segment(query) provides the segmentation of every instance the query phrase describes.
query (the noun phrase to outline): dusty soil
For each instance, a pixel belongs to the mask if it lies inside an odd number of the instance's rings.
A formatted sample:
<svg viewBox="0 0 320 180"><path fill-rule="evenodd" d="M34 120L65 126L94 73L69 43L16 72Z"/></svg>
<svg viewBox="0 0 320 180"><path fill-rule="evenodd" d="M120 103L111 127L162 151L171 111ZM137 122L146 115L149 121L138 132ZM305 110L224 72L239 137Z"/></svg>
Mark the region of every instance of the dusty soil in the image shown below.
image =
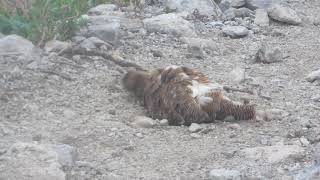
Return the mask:
<svg viewBox="0 0 320 180"><path fill-rule="evenodd" d="M157 34L146 35L137 33L125 39L120 47L121 56L145 67L155 68L172 64L183 65L198 69L209 76L211 80L227 85L256 90L260 88L267 99L258 96L241 93L227 93L233 100L246 95L260 110L275 110L281 114L269 121L218 122L211 124L202 124L203 130L198 138L191 137L187 127L159 126L152 128L136 128L128 125L136 115L145 115L145 111L136 98L123 89L120 80L124 73L119 72L119 67L111 62L95 57L90 58L77 56L73 58L72 65L58 63L46 56L38 61L46 66L55 67L61 72L68 74L74 80L67 80L57 76L31 70L27 63L12 57L1 57L0 74L0 104L0 152L4 152L13 143L19 141L28 142L35 141L56 144L63 143L77 147L78 157L74 167L68 173L69 179L207 179L210 169L236 169L248 177L267 179L280 179L295 173L313 162L313 148L317 143L320 130L320 103L311 99L320 94L319 84L306 82L305 78L310 72L319 68L320 31L318 26L306 23L300 26L290 26L273 22L269 27L252 36L238 39L232 39L222 36L221 31L199 24L199 38L212 39L216 44L217 49L200 59L187 57L187 46L174 36ZM299 137L306 137L310 143L305 149L305 153L298 157L289 158L281 162L272 164L262 160L250 160L238 152L245 148L275 145L281 142L285 144L300 144ZM286 56L282 62L269 64L251 63L253 55L262 42L278 46ZM320 1L310 0L303 3L291 3L292 7L299 12L320 20ZM240 84L236 84L228 79L229 72L236 67L246 68L246 81ZM151 50L161 51L164 57L154 57ZM298 136L289 136L289 135L302 133ZM233 129L235 123L240 125Z"/></svg>

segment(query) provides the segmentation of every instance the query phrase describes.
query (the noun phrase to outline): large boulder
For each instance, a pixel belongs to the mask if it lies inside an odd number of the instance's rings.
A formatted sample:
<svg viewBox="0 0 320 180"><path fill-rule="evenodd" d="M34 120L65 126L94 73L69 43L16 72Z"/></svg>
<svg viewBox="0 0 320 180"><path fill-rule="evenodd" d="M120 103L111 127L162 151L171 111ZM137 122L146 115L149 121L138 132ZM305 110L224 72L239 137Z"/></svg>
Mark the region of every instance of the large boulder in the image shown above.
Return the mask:
<svg viewBox="0 0 320 180"><path fill-rule="evenodd" d="M65 180L67 175L60 169L62 168L58 158L58 154L54 151L41 145L30 143L14 143L4 155L0 156L0 179L6 179L41 180Z"/></svg>
<svg viewBox="0 0 320 180"><path fill-rule="evenodd" d="M191 37L196 35L193 24L179 16L173 13L168 13L170 14L164 14L150 18L145 19L143 20L144 26L148 32L155 32L169 34L180 36L186 36Z"/></svg>
<svg viewBox="0 0 320 180"><path fill-rule="evenodd" d="M185 11L191 13L196 9L198 9L200 14L203 15L207 15L208 17L212 17L219 18L223 16L222 12L217 4L212 0L196 0L198 1L192 0L166 0L165 2L165 6L173 10L175 10L179 12L183 12Z"/></svg>
<svg viewBox="0 0 320 180"><path fill-rule="evenodd" d="M0 53L11 53L19 55L23 55L28 54L33 50L34 46L31 41L28 40L20 36L16 35L9 35L0 39Z"/></svg>
<svg viewBox="0 0 320 180"><path fill-rule="evenodd" d="M284 6L278 4L274 4L268 9L268 13L271 18L277 21L278 21L289 24L296 25L303 23L301 19L294 10L288 7L284 7Z"/></svg>

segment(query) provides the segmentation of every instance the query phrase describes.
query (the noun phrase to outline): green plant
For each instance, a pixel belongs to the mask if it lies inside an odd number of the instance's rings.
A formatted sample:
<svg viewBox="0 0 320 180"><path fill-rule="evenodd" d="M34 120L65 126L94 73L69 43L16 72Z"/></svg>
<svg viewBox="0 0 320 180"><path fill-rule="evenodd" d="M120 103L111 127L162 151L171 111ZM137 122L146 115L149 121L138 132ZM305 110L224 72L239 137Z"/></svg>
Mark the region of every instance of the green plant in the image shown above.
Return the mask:
<svg viewBox="0 0 320 180"><path fill-rule="evenodd" d="M6 11L2 9L0 12L0 31L5 34L10 34L14 33L25 37L40 45L49 40L54 38L64 40L70 38L79 27L79 23L84 21L79 21L79 17L87 11L91 7L97 3L93 2L91 5L89 0L34 0L32 5L27 14L25 15L22 14L21 10L17 9L15 13L11 14Z"/></svg>

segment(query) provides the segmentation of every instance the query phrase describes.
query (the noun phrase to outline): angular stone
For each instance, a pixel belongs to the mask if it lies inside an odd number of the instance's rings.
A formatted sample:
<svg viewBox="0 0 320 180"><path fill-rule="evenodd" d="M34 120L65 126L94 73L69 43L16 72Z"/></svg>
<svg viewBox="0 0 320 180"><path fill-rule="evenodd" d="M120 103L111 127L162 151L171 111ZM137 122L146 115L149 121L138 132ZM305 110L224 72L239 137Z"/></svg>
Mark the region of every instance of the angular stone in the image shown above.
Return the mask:
<svg viewBox="0 0 320 180"><path fill-rule="evenodd" d="M241 180L241 174L240 172L236 170L220 169L214 169L210 171L209 175L209 179L212 180Z"/></svg>
<svg viewBox="0 0 320 180"><path fill-rule="evenodd" d="M274 4L268 9L268 13L271 18L278 21L289 24L296 25L303 23L301 19L294 10L288 7L285 7L278 4Z"/></svg>
<svg viewBox="0 0 320 180"><path fill-rule="evenodd" d="M225 26L222 28L222 32L227 36L230 36L232 38L240 38L248 35L249 32L247 28L242 26Z"/></svg>
<svg viewBox="0 0 320 180"><path fill-rule="evenodd" d="M278 62L282 61L283 56L281 51L280 48L271 46L272 45L263 44L259 50L257 52L255 58L255 62L268 63L266 64L271 63Z"/></svg>
<svg viewBox="0 0 320 180"><path fill-rule="evenodd" d="M72 167L77 158L77 152L76 148L73 147L69 145L65 144L48 144L50 145L46 145L58 154L58 160L61 165L65 167Z"/></svg>
<svg viewBox="0 0 320 180"><path fill-rule="evenodd" d="M33 50L34 46L31 41L28 40L20 36L16 35L9 35L0 39L0 53L15 53L23 55L29 54Z"/></svg>
<svg viewBox="0 0 320 180"><path fill-rule="evenodd" d="M198 124L196 123L192 123L189 127L189 131L193 133L198 132L203 128Z"/></svg>
<svg viewBox="0 0 320 180"><path fill-rule="evenodd" d="M164 14L150 18L144 19L143 21L145 29L149 32L156 32L161 33L170 34L178 36L183 36L192 37L196 36L196 33L195 33L193 24L179 16L173 13L168 13L170 14Z"/></svg>
<svg viewBox="0 0 320 180"><path fill-rule="evenodd" d="M314 82L318 80L319 82L320 78L320 69L315 71L314 71L309 74L306 78L306 80L310 82Z"/></svg>
<svg viewBox="0 0 320 180"><path fill-rule="evenodd" d="M236 83L240 83L244 81L245 79L245 69L243 68L238 67L234 68L229 74L229 78L231 82L232 81Z"/></svg>
<svg viewBox="0 0 320 180"><path fill-rule="evenodd" d="M269 19L267 11L263 9L257 9L256 12L255 16L254 23L260 26L269 26Z"/></svg>
<svg viewBox="0 0 320 180"><path fill-rule="evenodd" d="M107 24L101 25L92 25L88 27L88 36L94 36L99 38L103 40L111 43L116 44L119 42L120 34L120 23L118 22L112 22Z"/></svg>

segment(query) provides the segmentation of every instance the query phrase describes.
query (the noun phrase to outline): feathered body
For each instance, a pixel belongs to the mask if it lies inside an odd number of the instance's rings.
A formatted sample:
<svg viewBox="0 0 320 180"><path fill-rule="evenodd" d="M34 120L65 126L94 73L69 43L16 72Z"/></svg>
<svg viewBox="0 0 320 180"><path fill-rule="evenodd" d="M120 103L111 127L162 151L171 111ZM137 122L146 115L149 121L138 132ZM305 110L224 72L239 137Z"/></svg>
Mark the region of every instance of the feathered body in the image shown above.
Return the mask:
<svg viewBox="0 0 320 180"><path fill-rule="evenodd" d="M210 83L207 76L202 73L186 67L174 66L170 66L163 69L158 69L151 71L130 71L124 76L123 81L125 88L132 92L134 92L136 96L142 99L151 117L161 119L168 119L170 125L189 125L192 123L205 123L212 122L215 120L222 120L228 116L233 116L236 120L245 119L255 119L255 108L253 105L241 104L236 104L222 94L222 93L219 89L219 85L214 83Z"/></svg>

